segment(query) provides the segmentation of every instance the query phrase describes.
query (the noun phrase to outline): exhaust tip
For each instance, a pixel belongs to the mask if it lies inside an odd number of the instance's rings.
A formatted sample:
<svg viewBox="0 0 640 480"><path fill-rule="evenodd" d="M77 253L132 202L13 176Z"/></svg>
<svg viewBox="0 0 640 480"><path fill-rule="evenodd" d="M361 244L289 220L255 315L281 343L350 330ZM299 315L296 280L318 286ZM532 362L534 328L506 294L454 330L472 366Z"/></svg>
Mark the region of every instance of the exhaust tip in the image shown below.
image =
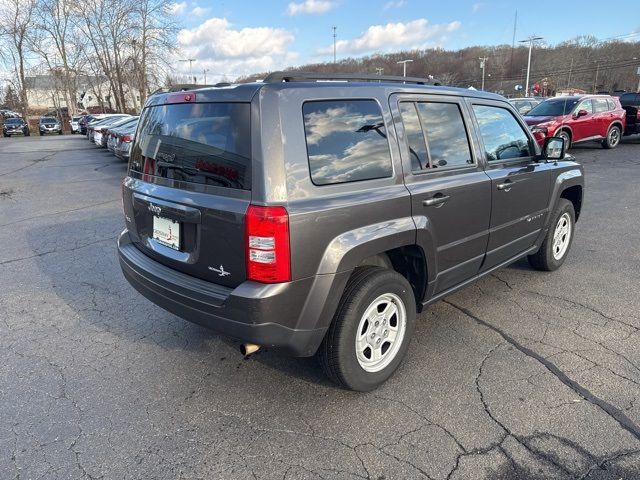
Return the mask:
<svg viewBox="0 0 640 480"><path fill-rule="evenodd" d="M248 343L246 344L241 344L240 347L240 351L243 356L247 357L258 351L261 347L258 345Z"/></svg>

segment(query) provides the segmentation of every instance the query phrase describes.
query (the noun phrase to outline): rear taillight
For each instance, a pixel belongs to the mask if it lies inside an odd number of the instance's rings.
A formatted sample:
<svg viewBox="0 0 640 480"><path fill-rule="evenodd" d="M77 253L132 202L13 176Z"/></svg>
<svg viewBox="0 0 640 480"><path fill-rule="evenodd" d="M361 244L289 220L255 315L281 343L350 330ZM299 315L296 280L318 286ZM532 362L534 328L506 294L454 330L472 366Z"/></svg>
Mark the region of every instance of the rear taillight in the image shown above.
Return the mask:
<svg viewBox="0 0 640 480"><path fill-rule="evenodd" d="M131 136L127 135L125 135L121 137L121 141L124 142L128 143L132 141L132 140Z"/></svg>
<svg viewBox="0 0 640 480"><path fill-rule="evenodd" d="M246 245L247 279L263 283L278 283L291 281L290 262L289 231L289 218L286 209L280 206L269 207L250 205L246 213Z"/></svg>

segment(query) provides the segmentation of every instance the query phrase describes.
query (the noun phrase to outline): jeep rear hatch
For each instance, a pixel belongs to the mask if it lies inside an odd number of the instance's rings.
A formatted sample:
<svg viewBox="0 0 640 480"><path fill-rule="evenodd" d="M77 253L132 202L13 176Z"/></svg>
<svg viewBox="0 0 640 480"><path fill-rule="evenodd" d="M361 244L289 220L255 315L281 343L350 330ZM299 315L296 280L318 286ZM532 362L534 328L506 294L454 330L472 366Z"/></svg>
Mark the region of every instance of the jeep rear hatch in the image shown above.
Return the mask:
<svg viewBox="0 0 640 480"><path fill-rule="evenodd" d="M245 215L251 199L251 167L250 102L197 102L196 93L181 93L167 95L163 104L147 106L141 115L130 157L129 172L131 179L125 185L125 211L130 208L133 216L129 215L129 229L138 248L159 262L182 272L226 286L235 287L246 279L245 243Z"/></svg>

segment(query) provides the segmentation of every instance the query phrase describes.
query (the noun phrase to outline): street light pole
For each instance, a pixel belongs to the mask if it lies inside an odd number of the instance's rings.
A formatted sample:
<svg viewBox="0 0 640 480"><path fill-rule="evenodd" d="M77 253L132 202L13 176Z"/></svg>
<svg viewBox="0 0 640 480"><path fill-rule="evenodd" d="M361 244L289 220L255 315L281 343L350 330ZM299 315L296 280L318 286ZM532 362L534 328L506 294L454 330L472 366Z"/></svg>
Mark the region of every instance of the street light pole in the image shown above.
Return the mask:
<svg viewBox="0 0 640 480"><path fill-rule="evenodd" d="M397 64L403 64L403 77L406 77L406 73L407 63L410 63L414 61L410 59L404 59L406 60L398 61Z"/></svg>
<svg viewBox="0 0 640 480"><path fill-rule="evenodd" d="M480 66L482 70L482 83L481 90L483 90L484 92L485 86L485 72L486 62L488 59L488 57L481 57L479 58L480 62Z"/></svg>
<svg viewBox="0 0 640 480"><path fill-rule="evenodd" d="M527 70L526 82L525 91L525 96L528 97L529 95L529 89L530 71L532 52L533 43L538 40L542 40L544 37L537 37L533 35L526 39L520 40L519 43L529 43L528 61Z"/></svg>
<svg viewBox="0 0 640 480"><path fill-rule="evenodd" d="M193 81L192 70L192 63L197 60L195 59L190 58L188 59L182 59L179 61L184 62L189 62L189 80L190 82Z"/></svg>
<svg viewBox="0 0 640 480"><path fill-rule="evenodd" d="M336 64L336 44L337 32L336 34L337 27L333 25L333 63Z"/></svg>
<svg viewBox="0 0 640 480"><path fill-rule="evenodd" d="M204 79L204 83L206 86L207 82L207 72L211 70L209 69L203 69Z"/></svg>

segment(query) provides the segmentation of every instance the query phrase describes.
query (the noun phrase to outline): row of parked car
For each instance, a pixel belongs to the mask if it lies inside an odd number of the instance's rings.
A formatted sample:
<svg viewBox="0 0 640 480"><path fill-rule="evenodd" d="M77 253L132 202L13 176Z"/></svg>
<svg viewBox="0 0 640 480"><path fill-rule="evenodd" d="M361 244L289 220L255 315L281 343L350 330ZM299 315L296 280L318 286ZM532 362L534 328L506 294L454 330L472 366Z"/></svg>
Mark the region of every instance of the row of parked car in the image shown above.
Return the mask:
<svg viewBox="0 0 640 480"><path fill-rule="evenodd" d="M15 135L30 136L31 132L28 123L24 121L24 119L18 116L10 116L12 117L5 118L3 126L3 137L10 137ZM63 133L62 126L56 117L44 116L40 118L38 125L38 132L40 136L48 134L55 134L62 135Z"/></svg>
<svg viewBox="0 0 640 480"><path fill-rule="evenodd" d="M523 116L541 147L547 138L555 136L563 138L567 147L581 142L596 141L601 143L604 148L616 148L623 136L640 134L640 92L628 92L619 96L601 95L589 95L554 97L546 99L528 98L511 99L510 101Z"/></svg>
<svg viewBox="0 0 640 480"><path fill-rule="evenodd" d="M121 160L128 161L132 144L137 126L139 117L126 114L100 114L98 115L88 115L78 118L76 129L77 133L84 134L90 142L101 148L106 148Z"/></svg>

